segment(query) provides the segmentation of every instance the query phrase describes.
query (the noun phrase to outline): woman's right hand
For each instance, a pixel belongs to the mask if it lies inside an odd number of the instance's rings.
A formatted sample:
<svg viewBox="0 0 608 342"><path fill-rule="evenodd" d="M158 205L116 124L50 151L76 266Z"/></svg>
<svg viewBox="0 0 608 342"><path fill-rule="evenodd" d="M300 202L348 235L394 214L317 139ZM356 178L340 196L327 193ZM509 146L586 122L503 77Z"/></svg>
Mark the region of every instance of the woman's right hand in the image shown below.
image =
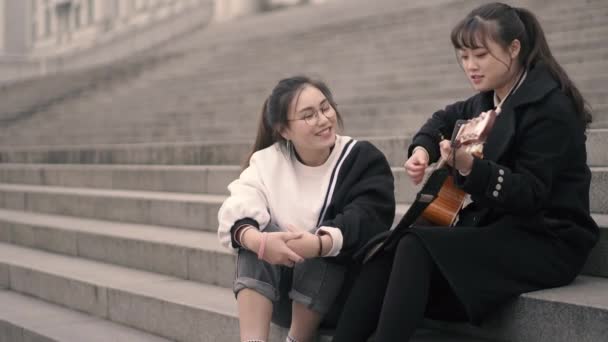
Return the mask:
<svg viewBox="0 0 608 342"><path fill-rule="evenodd" d="M292 267L297 263L303 262L304 259L287 246L287 242L293 240L302 238L303 234L302 233L286 232L273 232L268 234L263 259L264 260L271 264L279 264Z"/></svg>
<svg viewBox="0 0 608 342"><path fill-rule="evenodd" d="M427 152L422 148L416 148L411 157L405 162L404 166L410 178L415 185L419 184L423 180L425 173L426 168L428 167L429 161L429 157Z"/></svg>
<svg viewBox="0 0 608 342"><path fill-rule="evenodd" d="M302 233L286 232L272 232L263 234L267 234L266 238L265 247L262 259L267 262L274 265L283 265L288 267L292 267L297 263L304 261L302 257L297 254L287 246L287 242L296 239L300 239L303 235ZM244 246L249 249L257 253L259 250L263 238L262 233L256 230L249 229L242 238L244 241Z"/></svg>

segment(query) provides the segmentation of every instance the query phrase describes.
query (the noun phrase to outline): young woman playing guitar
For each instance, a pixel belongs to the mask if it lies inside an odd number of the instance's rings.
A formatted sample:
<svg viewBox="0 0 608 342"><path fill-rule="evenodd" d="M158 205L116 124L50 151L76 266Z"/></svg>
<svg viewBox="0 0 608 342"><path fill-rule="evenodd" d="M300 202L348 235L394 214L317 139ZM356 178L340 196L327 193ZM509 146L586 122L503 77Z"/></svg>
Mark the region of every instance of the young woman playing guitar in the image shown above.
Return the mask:
<svg viewBox="0 0 608 342"><path fill-rule="evenodd" d="M434 113L413 138L405 168L413 183L420 183L429 164L441 159L457 170L454 183L470 196L470 203L460 210L458 220L453 228L412 226L405 231L393 251L382 253L365 264L346 304L334 337L335 342L365 341L376 330L374 342L407 341L425 318L467 321L477 324L501 304L525 292L566 285L578 275L598 237L598 228L589 213L589 191L591 174L586 162L585 129L591 118L580 93L552 55L539 22L529 10L492 2L475 9L452 30L451 39L463 69L478 94ZM454 148L449 140L440 140L440 135L450 139L457 120L468 120L494 109L503 100L502 107L483 147L483 158L476 157L466 149Z"/></svg>

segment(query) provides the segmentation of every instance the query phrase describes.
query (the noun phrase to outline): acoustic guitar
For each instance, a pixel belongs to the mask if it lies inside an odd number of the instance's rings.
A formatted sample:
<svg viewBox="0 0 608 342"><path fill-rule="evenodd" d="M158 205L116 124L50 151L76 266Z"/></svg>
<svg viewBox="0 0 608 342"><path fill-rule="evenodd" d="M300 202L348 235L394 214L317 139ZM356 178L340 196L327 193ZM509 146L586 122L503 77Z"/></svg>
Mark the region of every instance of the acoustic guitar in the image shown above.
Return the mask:
<svg viewBox="0 0 608 342"><path fill-rule="evenodd" d="M458 214L464 203L467 194L455 185L451 170L445 165L447 160L441 159L429 174L411 206L394 229L379 235L371 240L355 255L355 260L362 257L364 264L381 250L391 248L392 244L397 243L405 230L414 224L451 227L457 222ZM451 142L453 149L464 149L476 157L483 158L483 145L496 120L498 109L485 112L470 120L460 120L456 123Z"/></svg>
<svg viewBox="0 0 608 342"><path fill-rule="evenodd" d="M483 159L483 145L494 125L497 116L500 112L503 104L517 88L521 83L525 77L525 72L522 72L507 94L496 107L496 109L483 112L476 117L469 120L457 120L452 137L451 143L453 150L464 149L475 157ZM463 191L455 186L452 175L448 174L442 182L442 186L437 193L432 193L430 197L429 195L416 196L428 204L420 216L424 223L449 227L453 226L457 220L458 214L464 203L466 195ZM442 159L434 170L441 168L446 161Z"/></svg>
<svg viewBox="0 0 608 342"><path fill-rule="evenodd" d="M454 225L458 217L458 213L464 204L466 193L455 185L453 176L448 173L443 182L441 187L436 195L423 194L418 200L427 201L428 205L421 215L421 221L426 224L450 227ZM483 145L496 120L496 111L492 110L483 113L472 119L466 121L462 120L457 122L454 131L453 137L451 143L453 150L459 149L463 149L479 159L483 158ZM441 159L435 168L435 170L445 167L446 160Z"/></svg>
<svg viewBox="0 0 608 342"><path fill-rule="evenodd" d="M466 197L466 193L455 186L450 170L445 166L446 160L441 159L433 170L421 189L417 194L415 200L395 228L387 232L380 234L372 239L359 251L355 254L355 258L363 257L363 262L367 262L380 251L392 248L399 240L406 230L414 224L452 227L457 220L459 212ZM483 158L483 145L493 127L497 117L500 113L503 104L524 80L526 73L522 71L517 80L511 87L507 94L496 107L496 109L483 112L476 117L469 120L460 120L456 122L452 136L451 144L454 151L462 148L477 158Z"/></svg>

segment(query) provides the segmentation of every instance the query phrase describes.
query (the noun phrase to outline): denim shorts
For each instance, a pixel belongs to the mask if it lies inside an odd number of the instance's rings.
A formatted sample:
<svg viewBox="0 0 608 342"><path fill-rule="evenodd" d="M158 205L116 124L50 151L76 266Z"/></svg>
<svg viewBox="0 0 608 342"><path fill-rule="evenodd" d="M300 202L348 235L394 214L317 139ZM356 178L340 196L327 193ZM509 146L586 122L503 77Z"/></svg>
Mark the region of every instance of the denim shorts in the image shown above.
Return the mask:
<svg viewBox="0 0 608 342"><path fill-rule="evenodd" d="M252 289L266 297L273 302L273 322L283 326L289 326L291 318L291 300L295 301L304 305L310 309L323 315L328 312L341 290L346 270L344 266L328 262L322 258L316 258L308 259L301 263L297 264L292 268L280 265L273 265L258 259L256 254L248 250L242 248L238 250L236 273L233 289L235 296L244 288ZM263 231L268 232L277 232L279 228L271 224Z"/></svg>

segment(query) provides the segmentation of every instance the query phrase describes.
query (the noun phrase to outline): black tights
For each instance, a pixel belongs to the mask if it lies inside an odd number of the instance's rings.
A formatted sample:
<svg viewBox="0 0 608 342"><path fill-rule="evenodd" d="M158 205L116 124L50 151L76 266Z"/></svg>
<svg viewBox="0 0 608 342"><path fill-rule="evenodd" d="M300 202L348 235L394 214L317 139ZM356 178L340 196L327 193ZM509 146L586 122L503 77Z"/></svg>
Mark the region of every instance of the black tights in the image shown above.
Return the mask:
<svg viewBox="0 0 608 342"><path fill-rule="evenodd" d="M375 342L396 341L408 341L423 320L427 304L431 277L436 266L422 242L414 234L407 234L400 241L394 255L382 255L364 265L354 285L338 322L334 337L333 342L344 342L367 341L368 337L376 330Z"/></svg>

